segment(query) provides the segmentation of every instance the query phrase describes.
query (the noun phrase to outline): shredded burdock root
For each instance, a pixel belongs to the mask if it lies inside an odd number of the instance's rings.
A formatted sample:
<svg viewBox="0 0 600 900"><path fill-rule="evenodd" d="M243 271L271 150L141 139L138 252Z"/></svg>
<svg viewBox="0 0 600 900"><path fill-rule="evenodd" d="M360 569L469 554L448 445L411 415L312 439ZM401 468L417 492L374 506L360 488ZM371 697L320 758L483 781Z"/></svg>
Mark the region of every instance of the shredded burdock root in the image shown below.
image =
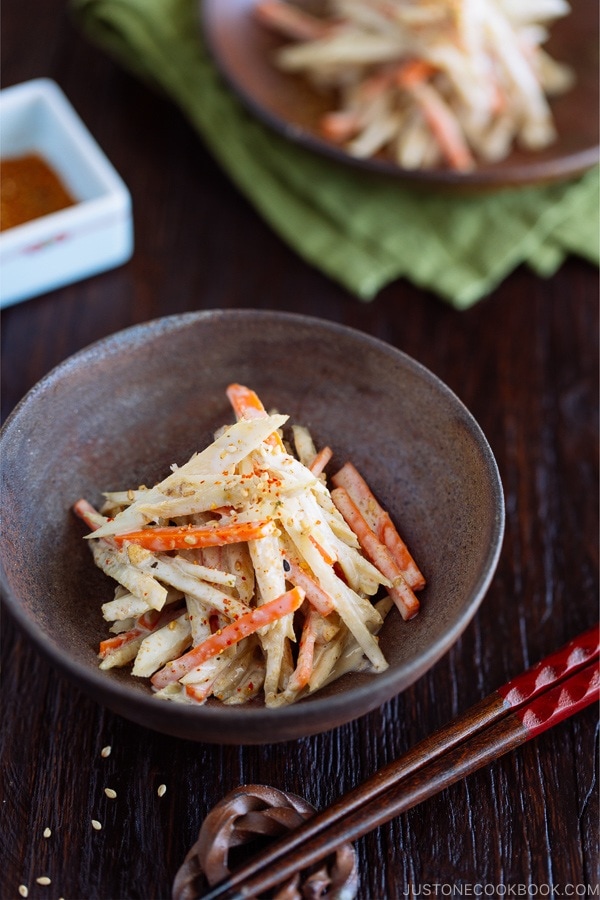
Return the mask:
<svg viewBox="0 0 600 900"><path fill-rule="evenodd" d="M369 158L381 152L404 169L430 169L442 166L467 173L479 162L492 163L505 159L516 145L534 151L549 145L557 137L548 98L566 92L575 80L570 68L552 59L543 48L553 21L571 12L567 0L328 0L323 18L309 14L300 4L283 0L259 0L254 9L259 21L292 41L277 52L274 62L283 72L302 75L315 87L332 95L334 106L320 121L321 134L356 158Z"/></svg>
<svg viewBox="0 0 600 900"><path fill-rule="evenodd" d="M420 604L415 594L426 582L392 522L356 468L349 462L333 475L331 492L324 469L333 455L329 447L317 452L309 430L296 424L292 429L293 448L284 442L282 429L289 417L267 413L255 392L237 383L226 388L237 422L221 431L210 445L154 486L106 493L101 512L81 498L73 508L92 530L87 536L96 564L118 582L114 597L101 607L113 635L100 643L100 669L132 664L132 676L149 679L157 698L202 705L210 696L233 706L263 695L268 708L293 703L349 671L383 672L388 666L376 636L394 603L405 621L417 614Z"/></svg>

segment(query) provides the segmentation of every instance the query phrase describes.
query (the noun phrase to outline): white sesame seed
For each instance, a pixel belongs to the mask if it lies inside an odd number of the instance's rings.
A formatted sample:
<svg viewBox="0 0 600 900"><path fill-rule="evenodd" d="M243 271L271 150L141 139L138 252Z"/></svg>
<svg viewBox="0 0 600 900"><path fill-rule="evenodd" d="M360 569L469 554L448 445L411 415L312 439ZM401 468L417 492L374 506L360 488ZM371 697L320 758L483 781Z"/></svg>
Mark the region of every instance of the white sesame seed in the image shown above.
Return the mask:
<svg viewBox="0 0 600 900"><path fill-rule="evenodd" d="M98 820L92 819L91 822L93 828L98 831L102 829L102 825L101 824Z"/></svg>
<svg viewBox="0 0 600 900"><path fill-rule="evenodd" d="M36 882L41 885L46 886L51 884L51 880L49 877L45 876L41 876L41 877L36 878Z"/></svg>
<svg viewBox="0 0 600 900"><path fill-rule="evenodd" d="M28 889L26 885L22 884L18 886L18 892L21 897L26 898L28 897Z"/></svg>
<svg viewBox="0 0 600 900"><path fill-rule="evenodd" d="M158 796L161 797L165 794L167 789L165 784L162 784L158 787L157 792Z"/></svg>
<svg viewBox="0 0 600 900"><path fill-rule="evenodd" d="M101 751L101 757L106 758L111 755L111 751L112 749L110 745L109 746L105 746Z"/></svg>
<svg viewBox="0 0 600 900"><path fill-rule="evenodd" d="M51 829L48 827L47 826L44 830L43 835L44 838L49 838L51 835Z"/></svg>
<svg viewBox="0 0 600 900"><path fill-rule="evenodd" d="M117 796L117 792L110 788L106 788L105 787L104 792L107 797L111 799L115 799Z"/></svg>

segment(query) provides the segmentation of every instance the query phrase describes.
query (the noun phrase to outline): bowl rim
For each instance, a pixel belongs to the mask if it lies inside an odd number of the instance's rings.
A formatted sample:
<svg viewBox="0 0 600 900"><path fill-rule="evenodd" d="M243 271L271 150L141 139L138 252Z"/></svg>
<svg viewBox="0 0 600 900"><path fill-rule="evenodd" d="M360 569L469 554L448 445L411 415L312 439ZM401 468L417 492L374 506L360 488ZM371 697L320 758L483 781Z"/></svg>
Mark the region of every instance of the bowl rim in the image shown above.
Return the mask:
<svg viewBox="0 0 600 900"><path fill-rule="evenodd" d="M0 448L32 399L52 386L82 360L100 353L117 352L123 343L136 346L157 336L218 319L244 320L253 319L324 328L332 333L363 342L397 359L443 394L463 416L468 423L489 471L495 512L491 537L479 579L459 616L453 620L451 626L421 654L400 669L391 667L378 675L375 682L371 680L327 697L316 694L307 702L277 708L237 706L233 712L230 707L216 704L197 707L174 703L162 703L163 714L175 725L188 729L193 723L224 729L223 744L229 740L225 732L263 725L281 726L284 732L301 717L304 721L303 735L330 730L337 725L312 727L325 711L330 719L346 722L361 717L403 691L434 665L458 639L475 614L487 591L495 572L502 548L505 524L505 506L502 484L496 460L480 426L462 401L438 376L403 351L380 339L347 325L307 315L276 310L230 308L204 310L158 317L120 330L89 344L56 365L27 392L8 416L0 431ZM64 655L38 624L29 617L11 588L0 552L0 588L3 600L21 628L51 664L77 683L87 683L108 707L120 702L120 708L135 699L136 711L129 718L142 722L144 711L152 718L157 711L157 701L151 694L133 693L127 684L108 678L99 668L95 670ZM361 713L349 718L345 712L350 695L361 701ZM289 739L285 736L259 741L263 743ZM403 685L395 690L401 672ZM199 735L198 740L210 740L210 736ZM256 742L236 739L236 743Z"/></svg>

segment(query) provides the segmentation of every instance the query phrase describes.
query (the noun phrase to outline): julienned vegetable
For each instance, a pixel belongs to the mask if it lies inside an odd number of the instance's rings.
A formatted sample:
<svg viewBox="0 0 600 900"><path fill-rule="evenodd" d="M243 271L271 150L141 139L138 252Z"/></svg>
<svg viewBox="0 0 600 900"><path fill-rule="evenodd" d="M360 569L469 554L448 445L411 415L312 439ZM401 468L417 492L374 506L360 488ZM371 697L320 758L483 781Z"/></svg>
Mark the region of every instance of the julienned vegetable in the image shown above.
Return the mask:
<svg viewBox="0 0 600 900"><path fill-rule="evenodd" d="M497 162L507 157L515 145L537 151L555 140L555 127L547 98L564 92L574 83L571 70L551 58L543 48L551 22L571 12L567 0L326 0L322 18L303 10L302 3L285 0L259 0L254 8L258 20L292 41L277 53L274 63L285 72L305 76L315 87L333 93L332 108L319 123L324 137L343 146L349 154L363 159L382 152L406 169L427 169L442 165L458 171L469 171L479 162Z"/></svg>
<svg viewBox="0 0 600 900"><path fill-rule="evenodd" d="M96 564L117 582L114 598L102 606L103 617L112 623L112 636L100 642L99 655L102 670L133 663L132 675L149 679L157 697L199 705L212 696L228 704L242 703L263 693L267 706L275 707L294 702L348 671L383 671L387 666L376 636L394 602L405 620L415 616L420 606L415 593L426 583L403 540L355 467L347 462L333 477L334 490L328 491L324 469L333 456L330 447L317 452L308 429L292 425L293 450L284 443L282 430L288 416L268 415L255 392L235 383L226 390L237 421L221 431L212 444L153 487L106 493L101 513L83 498L73 508L92 530L87 536Z"/></svg>

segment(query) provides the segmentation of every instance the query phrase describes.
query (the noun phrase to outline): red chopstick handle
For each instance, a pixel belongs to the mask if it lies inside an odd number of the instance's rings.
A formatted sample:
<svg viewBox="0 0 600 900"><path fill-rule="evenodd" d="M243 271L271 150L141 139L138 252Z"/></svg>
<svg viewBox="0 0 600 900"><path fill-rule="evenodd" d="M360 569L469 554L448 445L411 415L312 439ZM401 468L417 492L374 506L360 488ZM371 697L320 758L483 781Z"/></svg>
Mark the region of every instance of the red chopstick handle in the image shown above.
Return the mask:
<svg viewBox="0 0 600 900"><path fill-rule="evenodd" d="M597 662L589 664L566 680L533 701L524 709L515 711L512 715L517 716L527 730L529 739L533 738L600 699L600 672Z"/></svg>
<svg viewBox="0 0 600 900"><path fill-rule="evenodd" d="M533 667L513 679L498 690L507 708L514 708L532 700L551 684L562 680L599 656L599 647L600 629L597 624L595 627L582 634L554 653L550 655Z"/></svg>

